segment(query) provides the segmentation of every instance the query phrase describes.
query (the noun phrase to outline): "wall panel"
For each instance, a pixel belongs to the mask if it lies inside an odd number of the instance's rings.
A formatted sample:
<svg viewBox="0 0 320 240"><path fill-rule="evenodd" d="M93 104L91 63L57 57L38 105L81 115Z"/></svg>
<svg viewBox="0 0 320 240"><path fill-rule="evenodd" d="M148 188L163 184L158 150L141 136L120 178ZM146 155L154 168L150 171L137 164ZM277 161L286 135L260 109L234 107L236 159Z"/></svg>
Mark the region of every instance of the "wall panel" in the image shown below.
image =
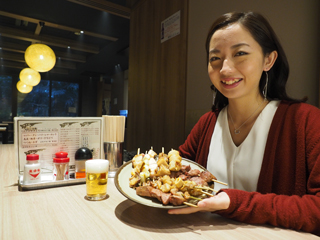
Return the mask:
<svg viewBox="0 0 320 240"><path fill-rule="evenodd" d="M187 27L188 1L180 0L162 0L160 1L151 0L147 1L141 1L133 8L130 21L130 42L129 65L129 75L128 84L129 88L128 101L128 112L127 149L130 151L135 150L139 147L143 152L153 146L155 150L159 152L163 146L167 152L172 148L177 148L185 139L184 133L185 129L186 83L187 45ZM180 10L180 34L162 44L160 40L160 30L161 22Z"/></svg>

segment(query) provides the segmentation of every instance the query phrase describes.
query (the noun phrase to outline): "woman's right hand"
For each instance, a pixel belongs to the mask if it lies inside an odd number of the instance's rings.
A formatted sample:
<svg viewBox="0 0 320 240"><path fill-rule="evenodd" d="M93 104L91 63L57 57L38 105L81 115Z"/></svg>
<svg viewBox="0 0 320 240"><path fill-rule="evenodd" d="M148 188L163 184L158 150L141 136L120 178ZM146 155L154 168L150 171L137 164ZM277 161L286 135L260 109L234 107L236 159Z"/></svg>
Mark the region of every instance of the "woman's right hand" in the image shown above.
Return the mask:
<svg viewBox="0 0 320 240"><path fill-rule="evenodd" d="M198 202L197 207L191 207L176 209L172 209L167 212L170 214L188 214L198 212L213 212L215 211L228 209L230 205L230 199L227 193L223 192L220 192L220 193L212 197L204 199Z"/></svg>

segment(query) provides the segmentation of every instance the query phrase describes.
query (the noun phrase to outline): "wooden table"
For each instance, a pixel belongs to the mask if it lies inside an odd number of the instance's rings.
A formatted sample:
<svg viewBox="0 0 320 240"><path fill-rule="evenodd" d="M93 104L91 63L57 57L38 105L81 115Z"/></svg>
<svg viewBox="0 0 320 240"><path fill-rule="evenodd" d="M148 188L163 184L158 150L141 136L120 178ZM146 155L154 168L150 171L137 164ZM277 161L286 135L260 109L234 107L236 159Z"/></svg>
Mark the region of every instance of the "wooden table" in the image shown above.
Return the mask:
<svg viewBox="0 0 320 240"><path fill-rule="evenodd" d="M188 215L169 215L166 210L148 207L137 204L125 198L116 188L112 177L108 183L108 199L101 201L91 202L84 199L86 192L85 184L38 190L19 192L17 185L17 169L15 158L14 148L12 144L0 145L0 193L0 208L1 216L0 221L1 239L74 239L78 240L85 239L153 239L189 239L267 239L319 239L315 235L267 226L258 226L236 222L210 213L199 213Z"/></svg>

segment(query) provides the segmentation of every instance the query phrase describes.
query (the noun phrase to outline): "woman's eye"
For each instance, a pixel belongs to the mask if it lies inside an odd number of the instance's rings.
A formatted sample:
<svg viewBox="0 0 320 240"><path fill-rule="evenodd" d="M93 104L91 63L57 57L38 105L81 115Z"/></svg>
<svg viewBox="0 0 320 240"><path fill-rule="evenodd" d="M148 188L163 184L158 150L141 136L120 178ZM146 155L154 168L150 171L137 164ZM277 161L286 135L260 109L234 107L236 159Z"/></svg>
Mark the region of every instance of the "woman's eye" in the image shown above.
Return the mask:
<svg viewBox="0 0 320 240"><path fill-rule="evenodd" d="M241 52L238 52L234 55L237 56L242 56L248 54L246 52L240 51Z"/></svg>
<svg viewBox="0 0 320 240"><path fill-rule="evenodd" d="M218 60L220 59L217 57L211 57L209 60L209 62L212 62Z"/></svg>

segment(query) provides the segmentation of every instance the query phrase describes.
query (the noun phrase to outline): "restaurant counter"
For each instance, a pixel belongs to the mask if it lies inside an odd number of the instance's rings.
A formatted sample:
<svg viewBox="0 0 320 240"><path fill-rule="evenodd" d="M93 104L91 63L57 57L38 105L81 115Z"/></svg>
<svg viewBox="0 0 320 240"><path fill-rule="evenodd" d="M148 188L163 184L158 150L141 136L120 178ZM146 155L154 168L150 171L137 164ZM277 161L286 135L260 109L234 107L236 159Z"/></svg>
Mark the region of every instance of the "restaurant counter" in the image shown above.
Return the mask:
<svg viewBox="0 0 320 240"><path fill-rule="evenodd" d="M0 189L1 193L0 202L1 219L0 217L1 239L107 239L182 239L288 239L318 239L318 237L311 234L278 228L266 225L250 225L223 218L218 215L210 213L198 213L187 215L168 215L167 210L144 206L126 199L115 187L113 178L109 178L107 192L109 196L106 200L93 202L85 200L86 188L85 184L29 191L18 191L17 180L17 169L13 144L0 145Z"/></svg>

